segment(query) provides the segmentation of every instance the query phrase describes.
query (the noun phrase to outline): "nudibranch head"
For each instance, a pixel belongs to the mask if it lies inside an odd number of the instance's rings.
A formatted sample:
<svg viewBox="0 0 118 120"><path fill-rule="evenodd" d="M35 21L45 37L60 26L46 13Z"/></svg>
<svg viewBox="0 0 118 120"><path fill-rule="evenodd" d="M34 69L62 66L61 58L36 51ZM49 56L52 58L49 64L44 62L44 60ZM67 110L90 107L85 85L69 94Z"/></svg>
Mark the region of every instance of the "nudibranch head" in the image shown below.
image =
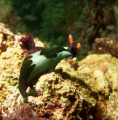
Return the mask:
<svg viewBox="0 0 118 120"><path fill-rule="evenodd" d="M20 44L21 48L23 49L27 49L28 50L36 46L35 45L33 38L33 35L29 33L27 37L22 37L19 41L23 44Z"/></svg>
<svg viewBox="0 0 118 120"><path fill-rule="evenodd" d="M72 35L70 33L69 37L70 41L70 47L68 49L72 54L73 55L69 58L72 59L75 57L76 57L77 53L77 49L78 51L81 47L81 44L79 42L76 47L75 45L74 47L74 41Z"/></svg>

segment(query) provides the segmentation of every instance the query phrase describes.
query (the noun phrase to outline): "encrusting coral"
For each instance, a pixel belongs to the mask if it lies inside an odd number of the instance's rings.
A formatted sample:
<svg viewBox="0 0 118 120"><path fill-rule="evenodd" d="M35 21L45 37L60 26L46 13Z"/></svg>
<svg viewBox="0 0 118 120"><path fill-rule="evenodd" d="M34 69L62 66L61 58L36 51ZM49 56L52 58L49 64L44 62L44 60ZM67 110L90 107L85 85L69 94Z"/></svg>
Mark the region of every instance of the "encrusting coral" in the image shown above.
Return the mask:
<svg viewBox="0 0 118 120"><path fill-rule="evenodd" d="M15 96L19 97L19 92L17 88L18 86L18 82L20 70L21 64L23 60L26 56L27 52L26 54L24 54L24 50L22 50L19 43L19 38L20 40L21 36L15 35L10 31L2 25L3 26L0 26L0 58L0 64L1 62L0 69L0 101L0 105L3 106L13 106L11 105L15 103ZM43 45L42 43L41 45Z"/></svg>
<svg viewBox="0 0 118 120"><path fill-rule="evenodd" d="M102 103L101 106L102 107L104 106L105 116L107 118L109 118L116 119L118 114L117 110L118 106L117 107L118 99L117 95L118 89L118 61L115 57L111 57L113 56L107 54L103 54L99 55L94 54L86 57L86 58L79 62L79 66L77 70L78 72L78 77L84 81L91 89L97 93L98 97L98 104ZM104 105L103 104L104 102Z"/></svg>
<svg viewBox="0 0 118 120"><path fill-rule="evenodd" d="M7 29L3 27L0 26L0 32L1 36L0 41L0 53L1 51L0 60L1 65L0 68L0 74L1 72L0 77L0 97L1 97L0 101L0 105L2 106L6 106L5 104L9 105L7 106L12 106L12 103L15 95L17 95L18 91L17 89L18 83L19 74L20 70L19 71L22 61L22 60L25 56L22 49L20 49L20 47L18 43L18 38L19 40L20 36L15 35Z"/></svg>
<svg viewBox="0 0 118 120"><path fill-rule="evenodd" d="M115 35L111 35L113 36L109 36L109 38L96 38L95 40L95 44L94 48L95 52L99 53L103 53L110 54L115 57L118 58L118 53L117 55L118 51L118 45L117 40L118 42L118 37Z"/></svg>
<svg viewBox="0 0 118 120"><path fill-rule="evenodd" d="M79 68L77 70L79 74L79 78L83 79L88 84L93 88L91 89L95 89L97 92L101 92L101 93L106 95L107 96L109 95L111 90L114 91L114 90L118 90L117 82L118 74L117 76L118 68L118 63L116 58L112 57L111 56L106 54L100 55L92 54L94 55L90 55L85 58L87 59L82 60L79 64Z"/></svg>

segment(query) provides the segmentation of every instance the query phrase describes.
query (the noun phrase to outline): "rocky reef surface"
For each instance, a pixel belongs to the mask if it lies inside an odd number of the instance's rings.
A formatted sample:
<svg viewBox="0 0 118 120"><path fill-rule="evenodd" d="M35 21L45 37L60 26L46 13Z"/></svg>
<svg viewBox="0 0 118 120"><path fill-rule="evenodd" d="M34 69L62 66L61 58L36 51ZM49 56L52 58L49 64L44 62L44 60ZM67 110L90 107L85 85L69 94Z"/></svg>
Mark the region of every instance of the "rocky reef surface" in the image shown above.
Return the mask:
<svg viewBox="0 0 118 120"><path fill-rule="evenodd" d="M31 119L37 120L41 119L42 120L103 120L107 119L109 120L118 119L118 59L107 54L93 54L88 56L79 62L76 58L72 60L66 59L62 60L57 66L55 71L42 75L37 83L35 87L38 94L37 98L32 95L28 97L29 103L24 103L22 97L19 92L18 88L19 78L20 69L22 62L27 54L27 51L22 50L19 45L18 41L22 36L15 35L5 28L1 27L0 30L0 89L0 119L3 120L33 120ZM27 91L34 93L29 88ZM39 47L44 45L40 42ZM58 71L58 67L62 69L61 71ZM37 43L40 41L34 41Z"/></svg>

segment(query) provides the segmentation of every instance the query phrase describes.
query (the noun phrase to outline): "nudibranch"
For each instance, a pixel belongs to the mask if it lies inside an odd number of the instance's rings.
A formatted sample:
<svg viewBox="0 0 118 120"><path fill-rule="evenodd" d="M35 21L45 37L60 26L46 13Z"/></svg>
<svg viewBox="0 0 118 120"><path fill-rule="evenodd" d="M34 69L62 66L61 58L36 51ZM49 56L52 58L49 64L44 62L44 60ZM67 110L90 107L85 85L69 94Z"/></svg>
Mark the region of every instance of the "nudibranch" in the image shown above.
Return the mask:
<svg viewBox="0 0 118 120"><path fill-rule="evenodd" d="M70 42L70 46L69 48L67 47L59 47L47 49L43 48L41 50L27 56L24 60L22 64L21 71L20 69L19 86L19 90L24 100L24 102L28 102L28 95L26 91L28 87L33 88L33 85L37 82L39 77L43 74L46 74L44 73L51 71L49 70L55 69L56 65L63 59L70 56L70 60L71 59L77 55L77 50L79 50L81 46L79 42L75 48L74 45L74 41L72 37L72 35L69 35Z"/></svg>
<svg viewBox="0 0 118 120"><path fill-rule="evenodd" d="M41 50L43 48L41 47L36 47L33 39L33 35L29 33L27 37L23 37L18 41L22 43L20 45L22 49L24 49L28 50L28 55L29 55Z"/></svg>

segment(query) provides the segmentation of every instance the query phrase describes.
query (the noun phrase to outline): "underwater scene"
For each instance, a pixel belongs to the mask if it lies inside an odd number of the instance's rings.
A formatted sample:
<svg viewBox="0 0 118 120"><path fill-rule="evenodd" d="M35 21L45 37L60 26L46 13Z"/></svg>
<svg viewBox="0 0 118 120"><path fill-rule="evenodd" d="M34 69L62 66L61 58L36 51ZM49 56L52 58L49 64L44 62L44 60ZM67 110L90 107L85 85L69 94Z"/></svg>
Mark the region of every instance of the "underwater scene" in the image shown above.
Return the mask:
<svg viewBox="0 0 118 120"><path fill-rule="evenodd" d="M0 0L0 120L118 120L118 0L16 0Z"/></svg>

